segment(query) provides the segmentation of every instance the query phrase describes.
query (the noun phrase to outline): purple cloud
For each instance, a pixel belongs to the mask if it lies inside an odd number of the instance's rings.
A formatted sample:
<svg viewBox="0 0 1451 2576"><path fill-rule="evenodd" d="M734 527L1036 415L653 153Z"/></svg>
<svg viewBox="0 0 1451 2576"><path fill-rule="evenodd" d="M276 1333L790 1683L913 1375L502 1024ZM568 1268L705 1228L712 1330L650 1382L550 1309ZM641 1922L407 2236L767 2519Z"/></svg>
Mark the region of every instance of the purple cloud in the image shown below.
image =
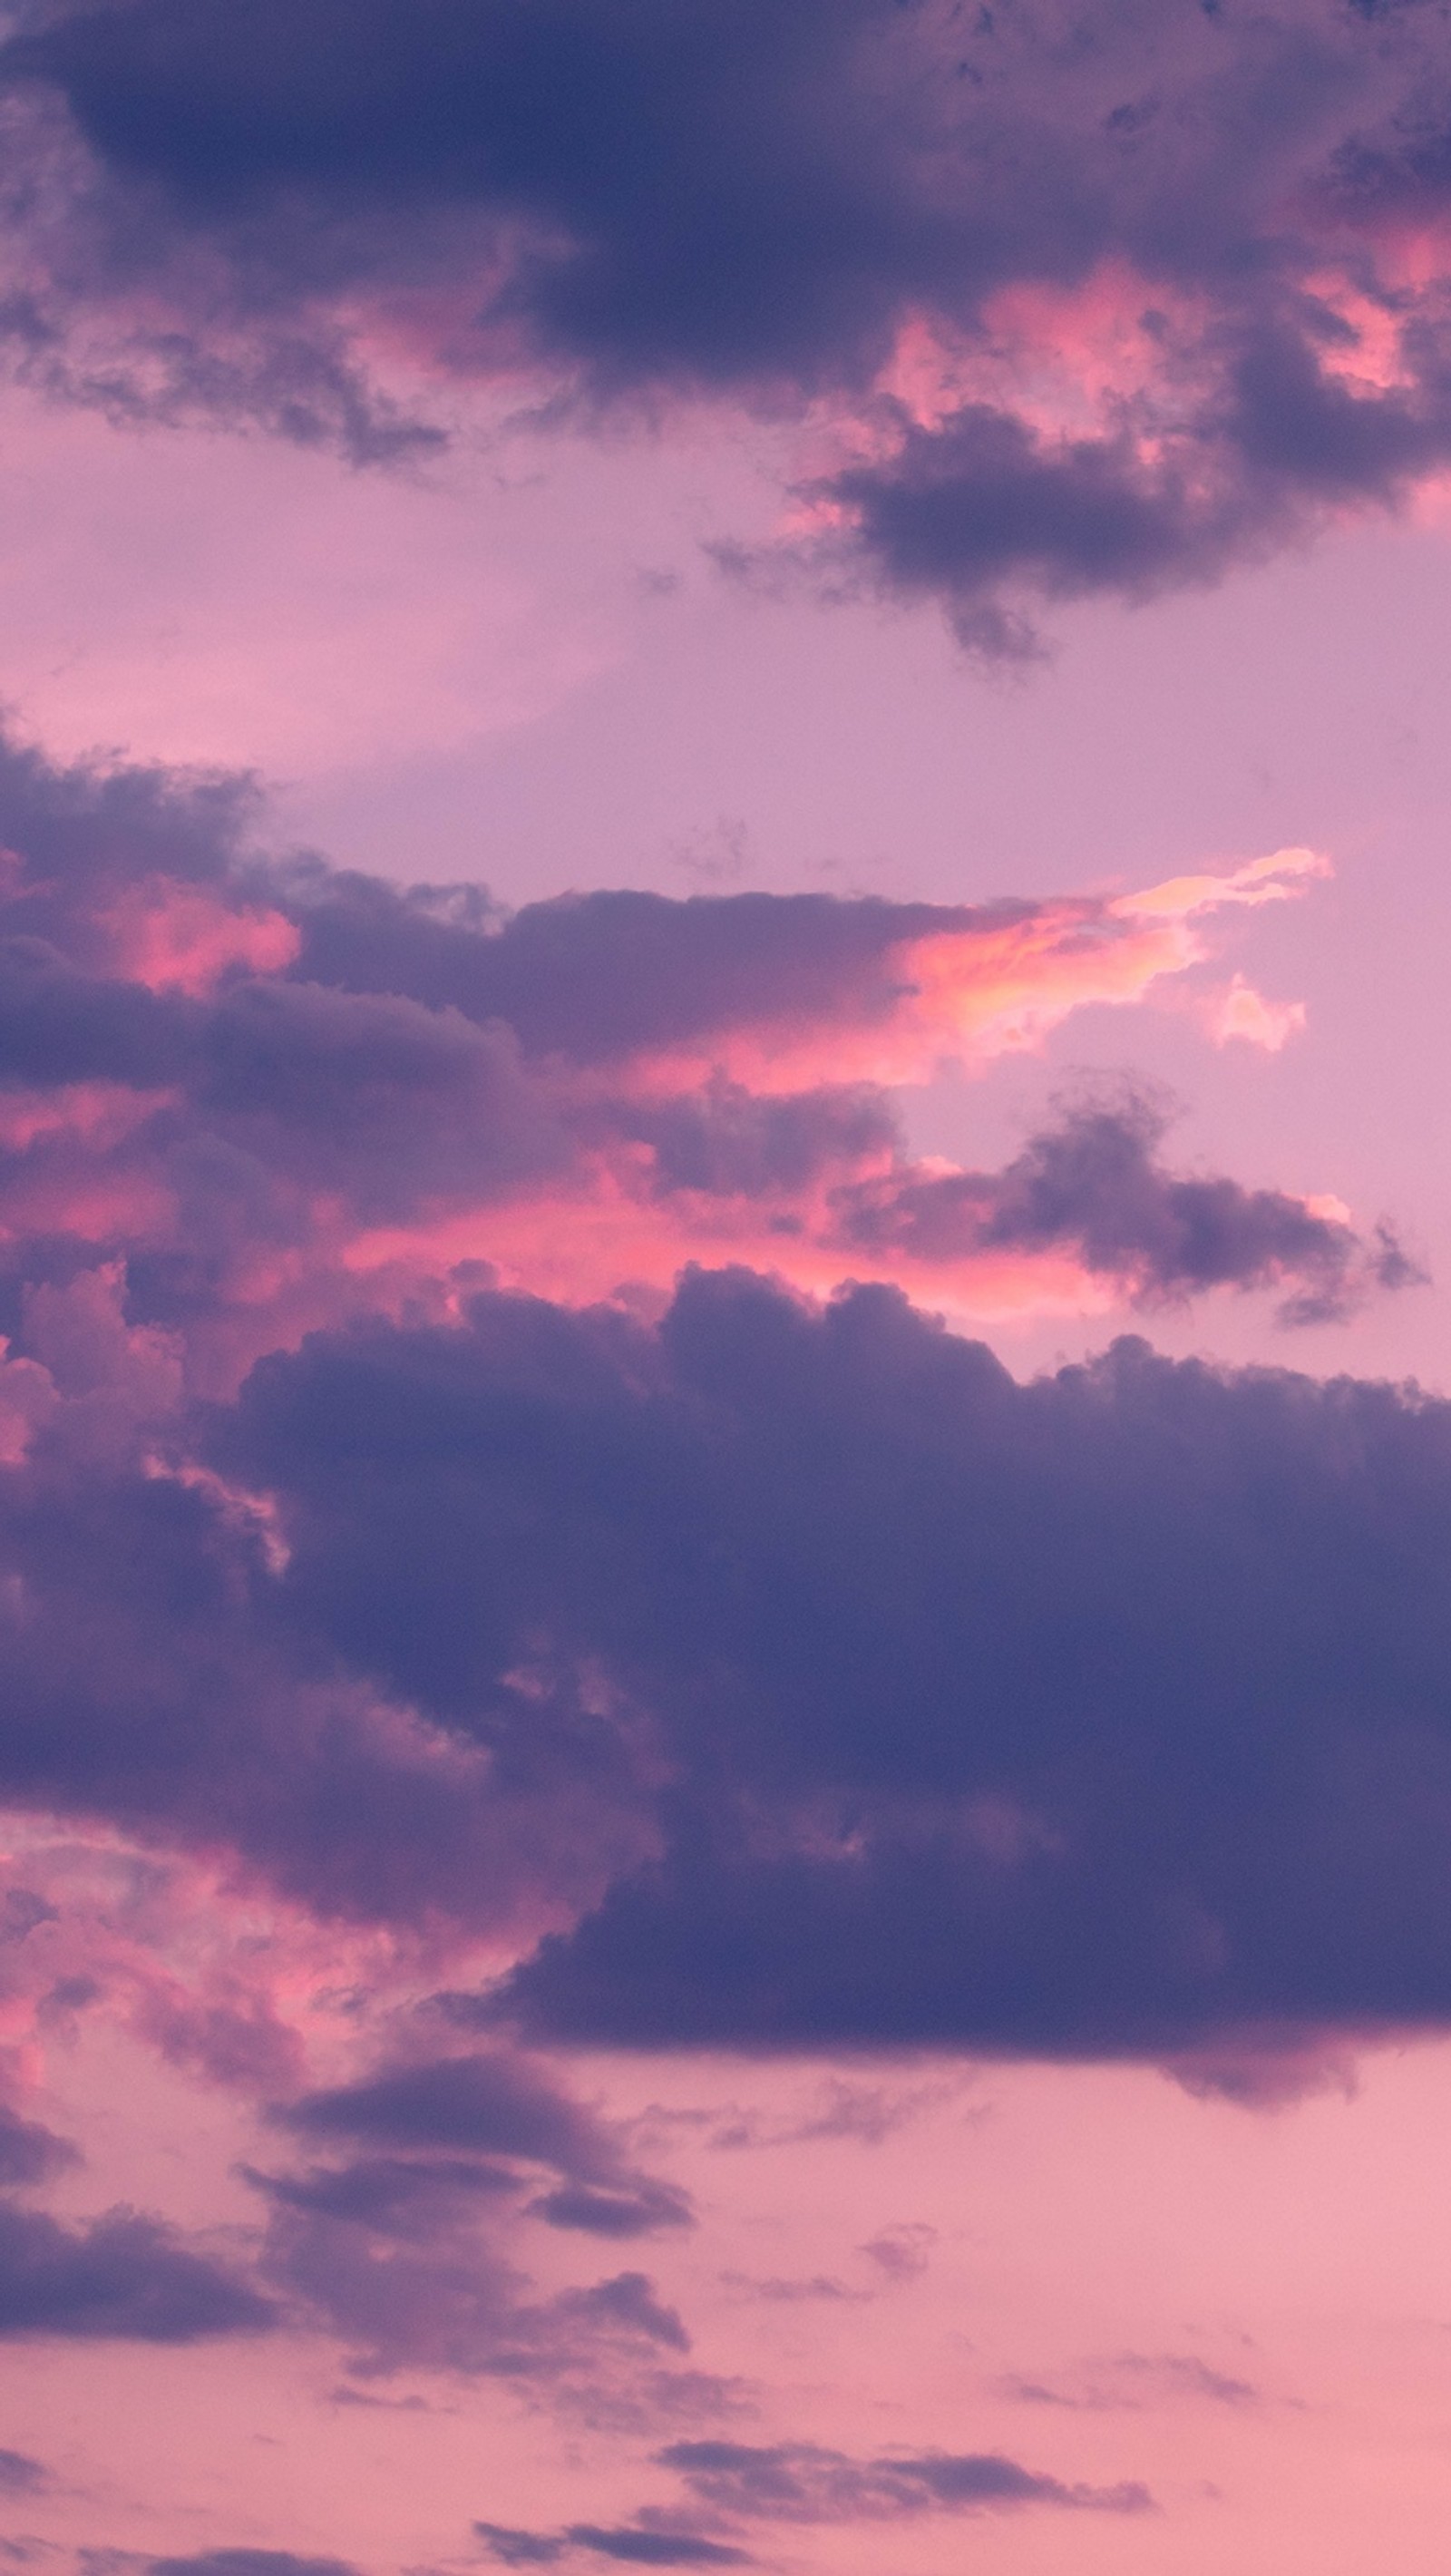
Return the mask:
<svg viewBox="0 0 1451 2576"><path fill-rule="evenodd" d="M998 1174L921 1172L899 1168L874 1181L840 1184L833 1196L842 1246L894 1250L938 1263L990 1250L1072 1248L1090 1273L1117 1279L1143 1306L1183 1299L1213 1286L1289 1286L1280 1318L1291 1325L1325 1321L1348 1313L1373 1288L1401 1287L1423 1278L1387 1226L1368 1243L1341 1219L1328 1217L1282 1191L1246 1189L1227 1177L1179 1177L1166 1172L1154 1154L1169 1121L1156 1102L1128 1087L1115 1098L1060 1103L1059 1123L1035 1135L1021 1154Z"/></svg>
<svg viewBox="0 0 1451 2576"><path fill-rule="evenodd" d="M572 1934L550 1936L493 2003L540 2031L636 2043L920 2040L1056 2052L1155 2052L1260 2022L1393 2023L1442 2015L1441 1737L1428 1681L1446 1655L1432 1574L1451 1500L1446 1408L1393 1390L1159 1361L1140 1343L1028 1387L885 1291L856 1291L817 1314L742 1274L687 1280L659 1332L485 1298L471 1332L353 1335L260 1368L220 1437L227 1469L285 1494L293 1553L278 1598L392 1692L416 1696L458 1725L530 1638L549 1637L556 1664L596 1657L667 1731L673 1772L666 1856L618 1884ZM462 1586L442 1609L426 1462L436 1440L448 1457L449 1548L492 1569L488 1615Z"/></svg>
<svg viewBox="0 0 1451 2576"><path fill-rule="evenodd" d="M1162 1168L1159 1111L1132 1092L1069 1106L1000 1172L922 1170L900 1148L880 1090L837 1082L769 1092L710 1070L718 1042L800 1019L815 1046L915 1007L913 944L940 942L955 975L1022 932L1116 955L1134 920L1095 901L977 911L819 899L584 897L502 917L482 902L266 860L235 784L68 771L0 746L0 813L17 1006L6 1037L0 1500L8 1695L0 1794L226 1861L324 1917L506 1942L520 1963L498 1993L451 2003L452 2050L292 2104L292 2133L335 2159L270 2183L276 2258L364 2349L426 2345L436 2243L470 2225L502 2159L541 2223L619 2241L681 2223L685 2206L481 2027L610 2042L910 2043L1179 2056L1274 2027L1384 2026L1444 2017L1442 1638L1428 1586L1446 1505L1445 1410L1401 1392L1163 1365L1137 1344L1028 1388L883 1288L858 1287L816 1310L748 1271L688 1274L656 1327L624 1308L498 1294L486 1263L433 1248L460 1207L484 1247L499 1209L534 1209L565 1234L578 1177L603 1155L615 1209L739 1198L786 1249L813 1191L841 1263L1052 1253L1148 1302L1216 1284L1274 1285L1302 1318L1409 1275L1403 1254L1284 1194ZM491 2280L443 2299L440 2350L494 2355L517 2327ZM362 1266L359 1231L405 1219L403 1275ZM56 2150L0 2128L18 2180ZM392 2246L372 2288L361 2244L368 2214Z"/></svg>
<svg viewBox="0 0 1451 2576"><path fill-rule="evenodd" d="M371 387L349 315L412 312L440 379L519 367L592 405L670 392L851 416L872 430L870 454L816 478L835 574L941 601L967 641L994 651L1021 646L1024 599L1194 583L1292 538L1334 508L1384 505L1451 455L1445 312L1435 290L1397 262L1397 239L1444 209L1446 33L1434 10L1307 0L1183 10L1071 0L967 16L864 0L716 0L687 14L644 0L601 13L584 0L471 0L467 8L272 0L245 13L150 0L124 11L82 6L31 15L0 55L19 164L61 173L42 233L22 182L10 197L10 364L52 390L142 418L243 417L371 463L414 452L439 435ZM1077 365L1092 378L1107 303L1119 365L1085 417ZM1391 369L1364 342L1366 311L1397 346ZM1043 417L1042 374L1057 364L1069 390Z"/></svg>
<svg viewBox="0 0 1451 2576"><path fill-rule="evenodd" d="M1062 2482L996 2454L906 2453L862 2461L810 2443L755 2446L711 2440L675 2442L656 2455L661 2464L679 2471L690 2492L708 2505L735 2515L785 2522L822 2523L905 2519L930 2511L964 2512L1048 2505L1062 2509L1135 2513L1151 2509L1152 2500L1143 2485L1129 2481L1107 2489Z"/></svg>
<svg viewBox="0 0 1451 2576"><path fill-rule="evenodd" d="M122 2208L73 2231L44 2213L0 2205L0 2338L51 2336L87 2340L117 2338L162 2344L187 2344L219 2334L258 2331L276 2322L272 2304L208 2258L189 2249L174 2232L155 2219Z"/></svg>

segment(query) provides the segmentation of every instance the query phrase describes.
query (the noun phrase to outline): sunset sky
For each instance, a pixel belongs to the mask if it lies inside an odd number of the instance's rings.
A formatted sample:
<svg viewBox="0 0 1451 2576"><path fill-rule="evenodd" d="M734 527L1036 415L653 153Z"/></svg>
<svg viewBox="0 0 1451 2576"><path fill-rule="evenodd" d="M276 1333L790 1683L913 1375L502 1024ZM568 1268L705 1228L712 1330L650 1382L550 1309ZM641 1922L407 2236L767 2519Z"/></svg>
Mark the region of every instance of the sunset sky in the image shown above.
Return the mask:
<svg viewBox="0 0 1451 2576"><path fill-rule="evenodd" d="M0 2562L54 2576L465 2576L500 2569L743 2568L777 2576L1444 2576L1451 2501L1451 1036L1451 4L1396 0L17 0L0 29L0 1798Z"/></svg>

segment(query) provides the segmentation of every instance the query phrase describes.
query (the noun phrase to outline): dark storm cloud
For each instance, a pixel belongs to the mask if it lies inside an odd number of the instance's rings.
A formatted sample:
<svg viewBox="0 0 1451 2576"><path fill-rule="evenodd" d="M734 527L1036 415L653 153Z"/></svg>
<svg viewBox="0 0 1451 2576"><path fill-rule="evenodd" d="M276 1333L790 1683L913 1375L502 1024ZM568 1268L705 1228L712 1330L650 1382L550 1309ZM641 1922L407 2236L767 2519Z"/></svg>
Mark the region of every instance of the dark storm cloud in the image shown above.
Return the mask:
<svg viewBox="0 0 1451 2576"><path fill-rule="evenodd" d="M539 2300L498 2248L498 2221L521 2214L608 2240L691 2223L688 2196L626 2166L607 2127L532 2065L497 2053L392 2067L362 2083L310 2094L272 2112L273 2121L319 2148L359 2144L374 2151L288 2174L241 2169L272 2207L261 2258L262 2274L305 2316L352 2347L352 2370L370 2376L410 2365L569 2387L580 2404L619 2402L645 2362L690 2348L679 2316L657 2298L647 2275L631 2270ZM539 2194L540 2165L559 2178Z"/></svg>
<svg viewBox="0 0 1451 2576"><path fill-rule="evenodd" d="M282 2206L362 2223L383 2234L421 2238L435 2233L475 2205L518 2193L521 2178L510 2168L460 2159L372 2157L337 2167L317 2167L299 2174L264 2174L245 2167L246 2177ZM641 2178L631 2187L600 2188L571 2180L529 2201L525 2212L554 2227L607 2238L624 2239L692 2223L688 2196L666 2183Z"/></svg>
<svg viewBox="0 0 1451 2576"><path fill-rule="evenodd" d="M131 0L131 5L35 11L3 52L14 167L7 335L20 372L128 416L240 415L370 461L409 451L429 434L370 389L342 317L360 307L423 315L441 374L531 363L589 400L696 391L802 409L824 397L866 415L870 461L845 464L816 488L844 522L827 549L888 589L940 597L968 640L999 649L1020 639L1022 594L1143 593L1206 577L1295 533L1331 505L1384 503L1451 455L1451 321L1440 289L1400 275L1396 227L1437 222L1451 194L1451 44L1437 7L1367 10L1348 0L1223 1L1024 0L999 8L862 0L467 0L262 1L240 14L219 0ZM1000 362L1004 290L1079 296L1112 278L1140 359L1092 417L1043 421ZM945 395L914 414L884 364L914 319L947 346ZM1048 308L1039 331L1073 377L1075 319ZM1398 343L1389 368L1356 335L1384 327ZM49 179L42 224L30 171Z"/></svg>
<svg viewBox="0 0 1451 2576"><path fill-rule="evenodd" d="M555 2312L565 2318L619 2332L684 2353L690 2349L690 2338L677 2312L656 2298L649 2277L632 2269L588 2288L563 2292L555 2303Z"/></svg>
<svg viewBox="0 0 1451 2576"><path fill-rule="evenodd" d="M687 2196L671 2185L643 2180L634 2187L603 2190L580 2183L566 2183L529 2203L529 2212L556 2228L612 2238L630 2239L662 2228L691 2225L691 2207Z"/></svg>
<svg viewBox="0 0 1451 2576"><path fill-rule="evenodd" d="M356 2222L382 2234L404 2237L431 2235L476 2204L513 2192L518 2180L508 2169L456 2159L417 2162L396 2158L366 2158L338 2167L318 2167L296 2174L261 2173L248 2165L240 2168L245 2178L270 2198L288 2208Z"/></svg>
<svg viewBox="0 0 1451 2576"><path fill-rule="evenodd" d="M568 2545L562 2537L477 2520L472 2528L485 2543L491 2556L507 2566L551 2565L563 2554Z"/></svg>
<svg viewBox="0 0 1451 2576"><path fill-rule="evenodd" d="M567 2391L584 2412L601 2403L634 2405L636 2383L657 2373L661 2353L688 2353L689 2339L677 2313L657 2298L648 2276L633 2270L541 2300L487 2232L479 2232L479 2197L436 2168L420 2173L418 2189L359 2189L357 2172L306 2176L300 2189L287 2178L253 2176L274 2203L261 2254L261 2275L285 2298L292 2314L341 2339L349 2351L349 2370L365 2379L410 2367L508 2379L520 2385Z"/></svg>
<svg viewBox="0 0 1451 2576"><path fill-rule="evenodd" d="M201 1033L193 1092L200 1118L279 1176L315 1186L344 1189L362 1217L397 1215L435 1193L497 1189L564 1171L570 1151L545 1105L522 1083L506 1033L477 1029L452 1010L431 1011L398 996L349 996L313 986L256 981L221 997Z"/></svg>
<svg viewBox="0 0 1451 2576"><path fill-rule="evenodd" d="M602 1667L659 1732L663 1858L624 1875L572 1934L547 1938L502 1999L535 2030L597 2041L770 2045L939 2042L1063 2054L1184 2052L1209 2034L1300 2025L1438 2023L1451 2009L1451 1921L1441 1854L1451 1806L1451 1753L1443 1718L1451 1649L1440 1570L1451 1535L1451 1408L1386 1387L1160 1361L1140 1342L1026 1387L887 1291L855 1290L815 1315L763 1281L740 1274L688 1278L658 1332L519 1300L481 1298L467 1331L359 1331L262 1364L217 1434L219 1461L279 1496L294 1553L275 1591L278 1613L386 1689L463 1729L523 1654Z"/></svg>
<svg viewBox="0 0 1451 2576"><path fill-rule="evenodd" d="M73 2232L46 2214L0 2205L0 2337L114 2338L181 2345L219 2334L255 2331L275 2322L272 2304L208 2259L188 2249L172 2231L153 2218L116 2209Z"/></svg>
<svg viewBox="0 0 1451 2576"><path fill-rule="evenodd" d="M1451 454L1450 342L1413 393L1352 391L1326 377L1312 330L1284 325L1260 332L1232 370L1214 412L1186 425L1176 453L1148 457L1130 436L1053 437L984 404L968 405L940 428L909 427L888 462L843 469L820 486L820 497L850 512L854 544L889 590L944 600L963 643L993 652L1022 650L1033 638L1001 605L1001 593L1021 589L1063 599L1111 591L1135 600L1216 575L1235 557L1262 555L1306 526L1316 509L1332 503L1385 504Z"/></svg>

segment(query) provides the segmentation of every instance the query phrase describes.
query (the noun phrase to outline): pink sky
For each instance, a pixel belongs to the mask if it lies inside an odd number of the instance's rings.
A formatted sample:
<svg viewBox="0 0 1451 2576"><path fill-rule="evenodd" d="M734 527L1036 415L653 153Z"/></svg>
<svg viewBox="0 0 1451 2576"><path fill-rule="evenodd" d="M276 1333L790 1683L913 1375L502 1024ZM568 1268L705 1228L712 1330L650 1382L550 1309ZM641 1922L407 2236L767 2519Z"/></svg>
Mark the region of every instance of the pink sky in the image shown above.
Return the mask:
<svg viewBox="0 0 1451 2576"><path fill-rule="evenodd" d="M1044 127L1016 130L1005 232L1024 244L823 354L658 364L519 302L554 236L534 201L487 236L518 290L486 308L472 213L379 179L375 237L350 198L316 218L177 175L232 131L207 84L243 81L199 1L163 22L185 108L175 166L111 139L80 74L44 62L101 177L55 180L75 241L1 208L15 277L44 275L70 375L20 358L0 393L0 683L11 743L37 755L35 809L7 860L19 972L68 981L56 1007L74 1053L0 1065L0 1574L15 1687L14 1768L0 1780L0 2551L59 2576L347 2576L595 2563L946 2576L1441 2576L1451 2500L1451 2065L1436 1896L1450 1803L1438 1451L1375 1447L1361 1420L1280 1482L1215 1483L1217 1451L1134 1490L1147 1619L1203 1558L1206 1660L1235 1611L1212 1588L1222 1535L1248 1633L1276 1594L1273 1694L1293 1700L1363 1561L1315 1516L1316 1480L1363 1474L1365 1557L1407 1573L1409 1608L1354 1633L1300 1743L1256 1771L1234 1704L1202 1749L1164 1670L1223 1877L1222 1921L1190 1885L1165 1943L1190 1975L1243 1972L1250 2003L1156 2024L1115 1986L1067 2036L1031 2019L1043 1942L1075 1997L1073 1896L1015 1952L1023 2036L864 2021L837 2043L796 2023L790 1907L759 2027L736 2044L687 1907L659 1937L687 2001L654 2047L623 2017L556 2018L530 1964L571 1959L611 1890L715 1867L674 1836L702 1741L708 1805L740 1793L742 1849L865 1885L941 1833L975 1889L1057 1866L1082 1756L1157 1859L1193 1836L1130 1726L1113 1730L1115 1646L1055 1593L1023 1652L1081 1655L1081 1704L1035 1768L934 1774L928 1691L998 1688L996 1629L925 1643L940 1460L915 1413L877 1513L923 1545L881 1584L748 1557L751 1509L693 1563L657 1664L631 1624L643 1593L610 1441L660 1456L659 1565L692 1544L698 1466L663 1393L690 1265L769 1277L819 1336L848 1281L892 1288L995 1354L1018 1387L1139 1333L1170 1358L1451 1393L1445 960L1451 945L1451 441L1421 355L1451 308L1443 183L1410 159L1363 208L1314 195L1362 132L1330 85L1282 167L1251 72L1278 30L1337 43L1333 0L1234 11L1254 238L1285 258L1320 391L1406 412L1407 462L1264 499L1272 469L1224 463L1222 351L1267 319L1137 214L1096 264L1039 245L1056 222L1021 178L1061 135L1104 131L1110 87L1069 95L1048 9L1020 13ZM985 414L1063 474L1181 511L1179 553L1094 587L1080 568L1011 580L1042 653L1015 659L983 624L999 594L853 554L879 485L967 451ZM825 897L857 945L601 952L561 1029L526 998L462 1000L386 954L406 914L495 958L527 907L623 889L666 898ZM136 420L109 379L79 385L96 349L263 361L280 331L433 408L453 442L389 464L277 431L279 401L188 398ZM1049 1221L1043 1156L1095 1107L1138 1143L1139 1235ZM463 2066L499 2079L520 2132L410 2130L366 2092ZM500 909L400 904L364 968L324 966L318 921L415 887L486 888ZM540 1300L549 1332L502 1376L449 1376L495 1290ZM1282 1888L1294 2007L1233 1909L1303 1794ZM1401 1926L1402 1988L1335 1949L1335 1874L1362 1803L1346 1954L1365 1906ZM1177 1270L1152 1227L1217 1188L1251 1249ZM1334 1732L1403 1634L1381 1791ZM254 774L248 817L183 845L166 818L201 772ZM702 1180L671 1121L718 1120L745 1177ZM1048 1479L1002 1547L1069 1557ZM755 1499L767 1533L791 1521L803 1433ZM91 798L81 859L46 840L45 796ZM860 1609L868 1745L831 1647ZM590 1612L531 1591L559 1536ZM143 825L94 778L164 772ZM1123 87L1132 9L1083 58ZM214 2301L200 2324L154 2324L133 2295ZM374 2233L318 2195L353 2183L384 2196ZM1158 1937L1158 1879L1104 1954ZM869 1469L841 1431L844 1529ZM401 1395L348 1373L405 1350ZM731 1667L739 1599L770 1643ZM1356 70L1377 117L1400 56Z"/></svg>

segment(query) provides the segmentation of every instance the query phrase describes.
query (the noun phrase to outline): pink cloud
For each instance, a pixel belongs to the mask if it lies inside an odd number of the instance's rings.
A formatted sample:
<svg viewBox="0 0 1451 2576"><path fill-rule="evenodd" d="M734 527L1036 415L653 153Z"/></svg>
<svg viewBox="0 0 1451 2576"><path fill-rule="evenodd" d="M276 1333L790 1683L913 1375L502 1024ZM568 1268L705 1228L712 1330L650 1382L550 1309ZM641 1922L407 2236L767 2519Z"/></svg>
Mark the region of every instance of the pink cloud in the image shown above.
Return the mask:
<svg viewBox="0 0 1451 2576"><path fill-rule="evenodd" d="M130 887L98 917L98 925L111 941L116 971L156 993L175 992L195 996L208 994L225 974L238 970L262 976L279 972L294 962L302 943L295 925L278 911L227 904L207 892L157 877Z"/></svg>

